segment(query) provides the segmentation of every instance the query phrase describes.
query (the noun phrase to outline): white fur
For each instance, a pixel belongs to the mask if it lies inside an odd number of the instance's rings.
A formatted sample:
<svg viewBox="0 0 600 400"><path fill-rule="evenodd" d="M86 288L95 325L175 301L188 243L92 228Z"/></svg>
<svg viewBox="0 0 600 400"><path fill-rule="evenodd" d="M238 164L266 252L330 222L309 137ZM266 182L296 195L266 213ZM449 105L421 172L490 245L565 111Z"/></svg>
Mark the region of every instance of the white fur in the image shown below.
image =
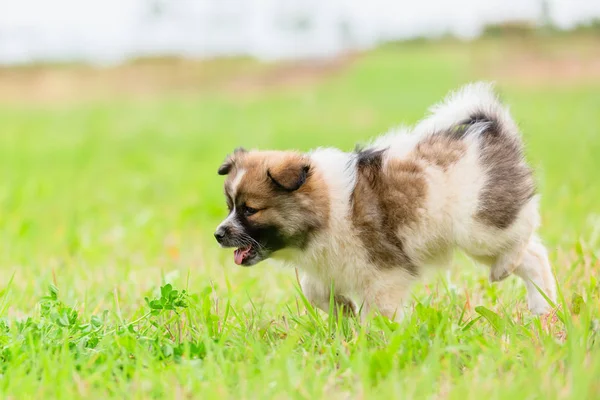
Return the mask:
<svg viewBox="0 0 600 400"><path fill-rule="evenodd" d="M239 230L243 229L243 228L236 217L236 208L234 207L229 214L226 219L224 219L217 227L215 232L219 232L228 229ZM221 244L220 243L221 247L226 247Z"/></svg>
<svg viewBox="0 0 600 400"><path fill-rule="evenodd" d="M231 190L230 188L233 197L235 198L236 193L237 195L237 190L239 185L243 178L246 173L246 169L240 169L242 170L238 171L233 180L231 184Z"/></svg>
<svg viewBox="0 0 600 400"><path fill-rule="evenodd" d="M233 208L230 212L226 219L219 224L216 229L217 232L224 230L222 229L231 228L237 230L243 229L243 228L236 217L236 209L234 204ZM242 179L246 172L243 168L236 175L234 179L231 184L231 192L234 199L237 192L237 189Z"/></svg>
<svg viewBox="0 0 600 400"><path fill-rule="evenodd" d="M529 307L535 314L549 311L549 305L537 290L536 285L553 301L556 297L554 280L545 249L535 234L539 222L537 197L533 198L520 212L515 222L507 230L486 225L475 218L480 193L486 181L486 172L479 160L480 149L478 134L473 134L466 138L467 150L464 156L446 171L432 166L425 168L428 197L419 215L419 223L409 227L399 227L403 232L405 250L410 258L420 266L449 263L454 248L460 248L475 259L491 266L490 280L494 281L513 272L525 280L528 291ZM414 278L403 268L380 269L370 263L367 252L350 219L350 198L356 182L355 156L335 149L319 149L309 154L312 163L323 177L328 187L331 207L329 225L311 243L308 249L278 252L274 256L291 262L302 271L301 285L306 296L317 306L327 311L331 284L337 293L356 298L365 315L373 308L390 317L400 316ZM476 111L492 113L504 129L519 134L506 108L500 104L488 84L478 83L467 86L451 95L442 103L431 109L432 114L417 125L414 129L400 128L375 140L372 145L377 148L388 148L385 161L407 158L421 138L429 134L461 123Z"/></svg>
<svg viewBox="0 0 600 400"><path fill-rule="evenodd" d="M457 123L465 120L476 111L483 111L489 114L494 114L506 130L518 134L518 129L511 117L507 107L499 103L496 95L493 90L493 84L485 82L479 82L466 85L460 89L452 93L442 102L430 108L430 116L421 121L415 128L414 132L418 134L429 133L449 128Z"/></svg>

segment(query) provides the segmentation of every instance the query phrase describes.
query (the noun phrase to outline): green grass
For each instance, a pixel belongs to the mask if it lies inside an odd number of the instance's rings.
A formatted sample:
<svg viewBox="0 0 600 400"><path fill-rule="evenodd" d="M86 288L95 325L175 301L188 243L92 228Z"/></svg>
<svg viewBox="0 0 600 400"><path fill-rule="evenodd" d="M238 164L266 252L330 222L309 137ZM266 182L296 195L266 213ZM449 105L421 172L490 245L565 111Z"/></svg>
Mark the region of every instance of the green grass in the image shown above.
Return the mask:
<svg viewBox="0 0 600 400"><path fill-rule="evenodd" d="M453 265L452 286L435 276L415 288L413 310L400 325L377 319L362 327L353 320L335 321L306 305L297 287L294 271L267 262L246 270L233 265L231 251L218 249L211 234L226 210L217 168L227 152L238 146L305 149L330 145L348 149L399 123L413 123L449 90L480 75L473 69L475 45L410 44L390 46L366 55L344 70L320 83L290 90L275 88L241 96L214 92L137 101L124 99L86 104L0 107L0 398L330 398L437 398L478 399L515 398L581 399L597 397L600 392L600 261L600 216L598 175L600 164L600 83L521 85L502 82L499 88L520 124L542 193L543 237L548 244L562 294L560 309L554 316L540 319L527 314L524 286L515 277L495 286L488 283L486 270L459 256Z"/></svg>

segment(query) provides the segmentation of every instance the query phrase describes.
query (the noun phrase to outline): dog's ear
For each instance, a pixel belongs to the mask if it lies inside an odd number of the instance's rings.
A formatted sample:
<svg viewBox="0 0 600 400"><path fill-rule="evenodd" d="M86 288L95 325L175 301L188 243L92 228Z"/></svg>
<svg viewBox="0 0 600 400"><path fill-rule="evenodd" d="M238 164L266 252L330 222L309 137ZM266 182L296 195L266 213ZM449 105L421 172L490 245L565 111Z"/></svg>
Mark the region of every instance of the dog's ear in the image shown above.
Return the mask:
<svg viewBox="0 0 600 400"><path fill-rule="evenodd" d="M221 175L225 175L229 174L229 173L235 164L236 160L239 156L241 154L243 154L247 152L244 148L240 147L235 149L233 153L227 156L221 165L218 170L218 174Z"/></svg>
<svg viewBox="0 0 600 400"><path fill-rule="evenodd" d="M310 165L306 159L300 155L294 154L295 155L286 156L275 165L267 170L267 174L272 183L279 189L288 192L292 192L297 190L306 182L310 175Z"/></svg>
<svg viewBox="0 0 600 400"><path fill-rule="evenodd" d="M218 174L221 175L228 175L231 170L235 161L233 159L229 154L220 166L218 170Z"/></svg>

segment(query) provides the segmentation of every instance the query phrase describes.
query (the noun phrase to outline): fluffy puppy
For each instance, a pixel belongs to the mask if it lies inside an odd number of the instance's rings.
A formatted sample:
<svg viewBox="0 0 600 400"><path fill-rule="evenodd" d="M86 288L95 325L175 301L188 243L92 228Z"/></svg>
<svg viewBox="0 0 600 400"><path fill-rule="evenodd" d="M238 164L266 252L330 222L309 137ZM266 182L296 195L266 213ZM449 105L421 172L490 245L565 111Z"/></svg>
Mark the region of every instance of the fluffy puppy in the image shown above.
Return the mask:
<svg viewBox="0 0 600 400"><path fill-rule="evenodd" d="M328 311L332 287L334 301L346 312L355 313L360 303L363 315L375 310L390 318L400 317L411 286L428 265L449 264L454 249L459 248L472 258L490 267L490 281L501 281L513 273L526 281L529 309L536 314L546 313L550 307L540 290L554 302L556 289L546 250L536 234L539 223L538 201L531 169L525 162L520 134L507 109L499 102L490 85L477 82L462 88L431 109L431 114L412 129L401 128L377 139L369 146L347 153L334 149L318 149L306 154L290 151L234 151L219 168L218 173L227 177L224 185L229 214L216 230L215 237L223 247L235 247L234 260L237 265L250 266L271 257L291 263L301 272L301 287L308 299L319 308Z"/></svg>

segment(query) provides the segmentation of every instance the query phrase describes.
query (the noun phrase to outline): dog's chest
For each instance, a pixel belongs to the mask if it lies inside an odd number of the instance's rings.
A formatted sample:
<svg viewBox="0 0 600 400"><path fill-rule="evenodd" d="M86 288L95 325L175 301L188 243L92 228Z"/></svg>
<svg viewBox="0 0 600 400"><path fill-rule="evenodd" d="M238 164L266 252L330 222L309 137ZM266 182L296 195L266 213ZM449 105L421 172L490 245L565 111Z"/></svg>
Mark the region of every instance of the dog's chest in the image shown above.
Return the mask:
<svg viewBox="0 0 600 400"><path fill-rule="evenodd" d="M351 237L343 238L330 237L323 240L319 245L304 252L298 261L298 268L313 277L318 279L325 284L329 285L333 284L338 290L345 292L354 292L361 289L371 278L373 270L369 263L366 249L359 243L355 243Z"/></svg>

